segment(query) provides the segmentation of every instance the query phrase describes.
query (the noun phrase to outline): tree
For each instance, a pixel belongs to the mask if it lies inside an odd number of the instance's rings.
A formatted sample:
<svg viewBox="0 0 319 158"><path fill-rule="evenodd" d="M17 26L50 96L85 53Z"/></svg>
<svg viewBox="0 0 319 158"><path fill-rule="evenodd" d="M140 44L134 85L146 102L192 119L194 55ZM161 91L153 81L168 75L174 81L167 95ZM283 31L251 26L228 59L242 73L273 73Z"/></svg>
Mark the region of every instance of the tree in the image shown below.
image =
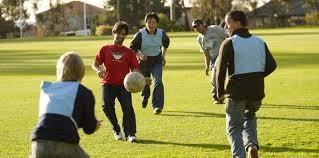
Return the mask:
<svg viewBox="0 0 319 158"><path fill-rule="evenodd" d="M65 31L65 27L68 26L68 23L66 19L65 9L64 6L70 9L71 9L72 6L70 5L63 5L63 0L49 0L49 10L42 13L39 13L36 18L37 22L38 28L43 28L45 32L45 35L58 35L60 32L58 28L60 28L62 31L63 32ZM40 0L34 0L37 2ZM39 3L35 3L38 5L39 5Z"/></svg>
<svg viewBox="0 0 319 158"><path fill-rule="evenodd" d="M250 12L248 11L255 10L257 7L257 0L233 0L233 8L231 9L240 10L241 10L245 12Z"/></svg>
<svg viewBox="0 0 319 158"><path fill-rule="evenodd" d="M110 0L106 3L105 8L108 9L113 9L113 13L109 12L108 14L111 15L118 14L120 20L128 22L131 28L136 29L140 28L143 24L143 20L146 13L153 12L159 13L164 7L164 1L158 0ZM119 8L117 8L117 2L119 2Z"/></svg>
<svg viewBox="0 0 319 158"><path fill-rule="evenodd" d="M171 4L176 6L175 9L176 7L177 11L179 11L179 14L176 14L176 17L180 17L182 12L184 15L184 31L190 31L189 20L189 18L187 12L187 8L185 6L184 0L173 0L173 4Z"/></svg>
<svg viewBox="0 0 319 158"><path fill-rule="evenodd" d="M15 31L16 30L15 27L14 22L19 22L18 24L22 26L26 25L26 24L25 20L28 19L29 15L27 13L26 8L22 7L21 8L21 16L20 13L20 1L18 0L3 0L1 1L0 2L0 11L1 15L0 20L0 37L4 38L8 33L11 33ZM28 1L26 0L21 0L21 6L23 6L24 2Z"/></svg>
<svg viewBox="0 0 319 158"><path fill-rule="evenodd" d="M1 17L0 18L0 38L6 38L7 34L14 31L14 22L11 20L6 20L5 18ZM1 7L0 10L1 15L3 15L2 12Z"/></svg>
<svg viewBox="0 0 319 158"><path fill-rule="evenodd" d="M221 23L225 16L227 12L228 12L231 10L232 6L231 4L232 0L199 0L193 2L193 7L191 11L191 12L194 17L194 18L198 18L204 20L208 25L211 24L217 24Z"/></svg>
<svg viewBox="0 0 319 158"><path fill-rule="evenodd" d="M0 3L1 14L3 18L8 19L15 21L18 21L16 20L20 19L20 9L19 0L2 0ZM28 18L29 16L26 11L26 8L22 7L22 15L21 20L24 20ZM24 2L28 1L26 0L21 0L22 5L23 7Z"/></svg>
<svg viewBox="0 0 319 158"><path fill-rule="evenodd" d="M304 6L307 10L307 12L305 18L306 23L312 25L318 25L319 23L319 1L317 0L304 0Z"/></svg>
<svg viewBox="0 0 319 158"><path fill-rule="evenodd" d="M302 0L304 1L304 5L306 8L309 14L310 13L317 13L318 15L319 11L319 1L317 0Z"/></svg>

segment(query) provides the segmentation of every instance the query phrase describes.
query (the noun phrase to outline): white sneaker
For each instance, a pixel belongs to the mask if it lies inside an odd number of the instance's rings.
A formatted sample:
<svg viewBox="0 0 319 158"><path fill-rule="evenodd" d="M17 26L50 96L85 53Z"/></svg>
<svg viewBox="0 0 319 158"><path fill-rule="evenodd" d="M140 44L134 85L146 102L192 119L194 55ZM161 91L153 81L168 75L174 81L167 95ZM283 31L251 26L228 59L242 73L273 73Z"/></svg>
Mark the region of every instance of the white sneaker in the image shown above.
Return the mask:
<svg viewBox="0 0 319 158"><path fill-rule="evenodd" d="M124 138L122 132L117 133L117 132L114 131L114 136L115 140L124 140Z"/></svg>
<svg viewBox="0 0 319 158"><path fill-rule="evenodd" d="M162 111L162 109L160 108L154 108L153 113L154 114L160 114Z"/></svg>
<svg viewBox="0 0 319 158"><path fill-rule="evenodd" d="M137 142L137 140L136 136L128 136L127 139L129 142L133 143Z"/></svg>

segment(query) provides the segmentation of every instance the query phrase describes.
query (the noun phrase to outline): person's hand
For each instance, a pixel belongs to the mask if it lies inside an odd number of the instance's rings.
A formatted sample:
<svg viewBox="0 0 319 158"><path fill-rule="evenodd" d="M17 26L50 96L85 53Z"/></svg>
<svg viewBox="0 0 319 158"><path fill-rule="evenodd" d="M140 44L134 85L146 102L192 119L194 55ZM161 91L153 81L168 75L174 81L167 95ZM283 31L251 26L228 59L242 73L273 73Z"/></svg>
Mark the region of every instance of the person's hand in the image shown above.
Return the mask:
<svg viewBox="0 0 319 158"><path fill-rule="evenodd" d="M140 61L141 60L146 61L147 60L147 56L145 55L141 52L137 53L137 55Z"/></svg>
<svg viewBox="0 0 319 158"><path fill-rule="evenodd" d="M97 120L96 127L95 131L97 131L100 127L103 121L104 120Z"/></svg>
<svg viewBox="0 0 319 158"><path fill-rule="evenodd" d="M207 68L206 66L205 71L206 76L210 76L209 75L210 70L208 66Z"/></svg>
<svg viewBox="0 0 319 158"><path fill-rule="evenodd" d="M146 85L151 85L152 81L153 80L149 77L145 77L145 79L146 83L145 81Z"/></svg>
<svg viewBox="0 0 319 158"><path fill-rule="evenodd" d="M102 70L97 71L97 76L98 74L99 78L102 78L103 79L105 75L105 70L101 69Z"/></svg>
<svg viewBox="0 0 319 158"><path fill-rule="evenodd" d="M164 54L162 57L162 66L165 66L166 62L166 56Z"/></svg>

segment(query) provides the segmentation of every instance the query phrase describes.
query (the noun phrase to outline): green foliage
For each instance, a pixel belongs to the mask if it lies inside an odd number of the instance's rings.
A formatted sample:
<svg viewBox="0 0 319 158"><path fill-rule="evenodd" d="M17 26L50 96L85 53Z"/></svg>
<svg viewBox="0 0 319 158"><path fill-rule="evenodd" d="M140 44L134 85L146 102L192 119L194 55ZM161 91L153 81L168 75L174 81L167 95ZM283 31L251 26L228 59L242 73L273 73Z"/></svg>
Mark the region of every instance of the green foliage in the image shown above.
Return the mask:
<svg viewBox="0 0 319 158"><path fill-rule="evenodd" d="M1 16L12 20L15 21L19 19L20 17L20 11L19 4L19 0L1 0L0 3ZM28 18L29 16L26 12L26 8L22 7L22 15L22 19L20 20L24 20ZM21 0L21 3L23 7L23 5L26 0Z"/></svg>
<svg viewBox="0 0 319 158"><path fill-rule="evenodd" d="M171 39L171 44L167 52L167 62L163 72L163 80L165 87L165 105L163 113L159 115L153 115L150 104L145 110L141 106L141 94L133 94L132 99L137 122L137 136L140 141L136 144L132 144L125 141L115 141L111 128L102 110L101 103L101 86L95 72L91 70L91 64L97 51L104 45L112 42L111 36L40 38L0 40L0 97L0 158L28 157L30 149L30 132L35 126L38 119L39 85L42 80L55 81L55 67L56 61L60 55L67 51L72 50L79 53L82 57L86 66L86 74L82 83L92 90L95 95L96 102L95 115L104 121L99 131L91 135L85 135L83 131L79 130L81 138L80 144L91 157L104 158L124 157L137 158L161 157L174 158L198 158L202 157L223 158L231 157L230 148L225 133L225 113L224 105L215 105L211 104L210 82L211 76L205 76L203 59L196 42L197 32L183 32L173 33L167 32ZM253 33L261 37L266 41L278 64L278 69L265 80L266 96L260 109L257 113L258 121L258 135L261 148L259 158L314 158L319 157L319 129L319 92L319 63L318 45L319 27L316 28L294 28L259 30L252 30ZM118 101L116 101L116 111L120 124L122 121L122 112ZM125 45L129 45L132 37L130 34L125 41Z"/></svg>
<svg viewBox="0 0 319 158"><path fill-rule="evenodd" d="M100 25L96 27L96 30L95 35L101 36L104 35L112 35L112 30L113 26L109 25Z"/></svg>
<svg viewBox="0 0 319 158"><path fill-rule="evenodd" d="M191 10L191 13L194 17L195 18L201 19L207 23L208 25L213 24L219 24L224 18L226 14L226 13L230 11L232 7L232 0L204 0L206 1L203 0L199 1L195 1L193 6Z"/></svg>
<svg viewBox="0 0 319 158"><path fill-rule="evenodd" d="M176 24L176 21L171 21L166 14L160 13L159 15L158 13L159 19L160 19L158 24L158 28L160 28L168 32L174 32L183 31L183 29L184 29L182 25Z"/></svg>
<svg viewBox="0 0 319 158"><path fill-rule="evenodd" d="M6 21L4 18L0 17L0 38L6 38L7 34L14 31L13 28L14 30L14 22L11 20Z"/></svg>
<svg viewBox="0 0 319 158"><path fill-rule="evenodd" d="M116 15L119 13L119 19L128 23L131 30L136 30L141 27L144 26L140 23L144 18L145 14L149 12L154 12L158 13L163 11L164 10L164 1L158 0L151 0L153 1L145 0L129 0L131 1L123 0L109 0L107 3L106 7L110 8L114 8L114 14ZM120 3L119 8L119 12L117 7L117 2L118 2Z"/></svg>
<svg viewBox="0 0 319 158"><path fill-rule="evenodd" d="M318 12L319 10L319 1L317 0L303 0L305 8L311 13L316 12Z"/></svg>
<svg viewBox="0 0 319 158"><path fill-rule="evenodd" d="M305 17L305 20L308 25L319 25L319 12L310 12L312 13L307 13Z"/></svg>

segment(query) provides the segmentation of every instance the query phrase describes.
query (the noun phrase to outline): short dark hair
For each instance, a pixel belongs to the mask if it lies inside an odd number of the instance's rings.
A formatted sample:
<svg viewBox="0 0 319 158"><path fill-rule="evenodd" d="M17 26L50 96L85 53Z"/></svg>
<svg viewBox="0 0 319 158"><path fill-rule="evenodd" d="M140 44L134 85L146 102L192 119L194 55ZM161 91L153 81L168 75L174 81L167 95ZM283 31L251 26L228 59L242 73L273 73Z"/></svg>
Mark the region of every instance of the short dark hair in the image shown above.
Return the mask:
<svg viewBox="0 0 319 158"><path fill-rule="evenodd" d="M157 14L153 12L146 14L145 18L144 19L145 23L148 19L154 18L158 24L159 22L159 18Z"/></svg>
<svg viewBox="0 0 319 158"><path fill-rule="evenodd" d="M203 21L199 19L196 19L192 21L192 26L193 28L198 26L199 25L204 25Z"/></svg>
<svg viewBox="0 0 319 158"><path fill-rule="evenodd" d="M123 29L125 29L126 33L127 36L129 30L128 27L128 23L127 23L123 21L119 21L115 23L112 30L113 35L115 33L117 33Z"/></svg>
<svg viewBox="0 0 319 158"><path fill-rule="evenodd" d="M240 21L241 25L245 27L247 26L247 18L244 12L239 10L234 10L229 12L225 15L228 16L234 21Z"/></svg>

